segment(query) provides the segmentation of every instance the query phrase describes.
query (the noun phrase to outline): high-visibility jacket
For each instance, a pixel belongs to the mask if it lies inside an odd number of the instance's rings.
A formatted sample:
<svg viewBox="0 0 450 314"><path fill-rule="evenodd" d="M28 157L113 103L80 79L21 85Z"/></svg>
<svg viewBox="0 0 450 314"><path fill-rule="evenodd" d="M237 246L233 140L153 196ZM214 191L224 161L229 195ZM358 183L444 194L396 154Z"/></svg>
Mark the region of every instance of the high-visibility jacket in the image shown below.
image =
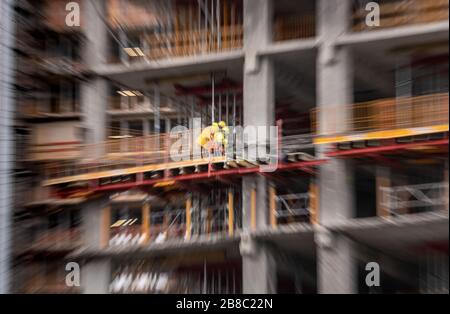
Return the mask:
<svg viewBox="0 0 450 314"><path fill-rule="evenodd" d="M208 145L210 141L214 138L214 134L216 133L216 127L214 126L211 126L204 128L197 140L197 143L201 146L205 148L207 148Z"/></svg>
<svg viewBox="0 0 450 314"><path fill-rule="evenodd" d="M217 143L226 146L228 145L228 141L227 137L229 133L229 130L227 126L220 128L220 130L214 134L214 139L216 142Z"/></svg>
<svg viewBox="0 0 450 314"><path fill-rule="evenodd" d="M205 148L207 148L212 139L217 144L226 146L228 144L227 135L229 134L229 130L228 127L219 128L217 124L213 124L213 125L205 128L202 132L197 141L197 143L201 146Z"/></svg>

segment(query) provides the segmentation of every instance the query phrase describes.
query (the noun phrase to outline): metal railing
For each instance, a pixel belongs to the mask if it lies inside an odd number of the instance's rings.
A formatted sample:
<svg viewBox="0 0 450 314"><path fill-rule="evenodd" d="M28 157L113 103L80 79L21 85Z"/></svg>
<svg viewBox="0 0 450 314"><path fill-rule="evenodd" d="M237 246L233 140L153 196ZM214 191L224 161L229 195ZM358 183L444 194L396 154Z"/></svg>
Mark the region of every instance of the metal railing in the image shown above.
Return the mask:
<svg viewBox="0 0 450 314"><path fill-rule="evenodd" d="M188 167L206 166L211 163L226 162L240 163L246 160L246 149L250 149L241 140L229 141L227 149L223 150L218 147L211 153L197 143L201 130L189 130L178 132L155 134L144 136L126 135L97 144L85 145L73 145L72 149L78 153L79 158L76 163L72 160L52 162L46 163L46 178L50 180L92 173L130 168L156 165L157 167L145 171L164 171L171 167L180 169ZM311 135L289 135L278 140L282 147L278 147L279 156L299 155L299 153L307 150L311 152L313 148ZM302 155L303 160L310 160L313 156L306 153ZM266 147L267 156L272 156L268 146ZM251 166L254 162L249 162L246 166ZM261 158L255 163L264 162Z"/></svg>
<svg viewBox="0 0 450 314"><path fill-rule="evenodd" d="M410 185L391 187L382 187L380 188L382 195L381 206L387 209L391 214L399 214L404 211L408 211L422 208L424 210L431 210L448 209L448 189L449 187L447 182L439 182L437 183L431 183L415 185Z"/></svg>
<svg viewBox="0 0 450 314"><path fill-rule="evenodd" d="M121 246L140 245L144 244L146 236L143 232L141 225L134 225L132 226L118 227L110 229L110 233L109 246L114 247Z"/></svg>
<svg viewBox="0 0 450 314"><path fill-rule="evenodd" d="M366 22L366 17L369 12L365 10L364 6L357 8L353 14L353 31L375 30L381 28L386 28L402 26L435 22L448 20L449 16L449 0L396 0L394 1L382 1L380 4L380 25L377 27L370 27Z"/></svg>
<svg viewBox="0 0 450 314"><path fill-rule="evenodd" d="M280 16L275 19L274 28L274 41L281 41L297 39L311 38L315 36L316 30L316 24L314 15L306 15L304 16L293 15L289 16Z"/></svg>
<svg viewBox="0 0 450 314"><path fill-rule="evenodd" d="M238 49L243 46L243 25L230 25L222 28L220 32L214 32L209 29L193 30L187 30L183 31L148 35L144 40L148 45L148 51L144 50L144 54L150 59L159 59L171 57L177 57L211 53Z"/></svg>
<svg viewBox="0 0 450 314"><path fill-rule="evenodd" d="M113 269L112 278L109 288L110 292L115 294L128 293L136 293L159 294L165 293L174 294L199 293L206 294L233 294L241 292L240 270L234 265L218 265L205 260L202 268L192 268L188 269L178 267L180 261L174 261L167 265L156 262L141 262L133 264L120 264Z"/></svg>
<svg viewBox="0 0 450 314"><path fill-rule="evenodd" d="M300 134L296 135L292 135L284 136L282 139L282 150L283 154L289 155L291 153L296 153L305 151L314 148L313 139L313 135L311 134Z"/></svg>
<svg viewBox="0 0 450 314"><path fill-rule="evenodd" d="M81 159L76 163L69 161L61 161L46 164L46 177L50 179L102 171L156 164L166 164L178 162L182 168L182 164L200 160L207 161L217 156L211 156L200 149L196 150L197 142L196 135L201 133L191 130L177 133L172 135L167 133L136 137L128 136L121 138L106 141L101 143L88 145L76 145L72 146L74 153L78 152ZM68 150L72 151L69 146Z"/></svg>
<svg viewBox="0 0 450 314"><path fill-rule="evenodd" d="M122 52L120 57L121 61L126 61L127 54L130 62L137 61L143 58L156 60L174 57L188 56L232 50L242 48L243 42L242 0L234 0L209 1L201 0L179 1L149 1L144 5L138 1L125 1L109 0L107 7L108 14L107 19L112 29L133 31L134 46L122 47L126 55ZM124 32L118 31L118 37L127 36ZM110 60L114 62L119 60Z"/></svg>
<svg viewBox="0 0 450 314"><path fill-rule="evenodd" d="M150 221L152 222L156 220L164 222L162 223L156 223L150 224L150 231L149 238L150 242L159 243L172 239L177 239L184 238L186 233L186 209L176 209L174 210L165 210L157 212L152 212Z"/></svg>
<svg viewBox="0 0 450 314"><path fill-rule="evenodd" d="M448 93L440 93L420 96L383 99L350 105L336 106L325 106L313 110L311 118L312 124L312 129L319 135L372 131L392 130L409 128L428 127L438 125L448 124L449 104L449 98Z"/></svg>
<svg viewBox="0 0 450 314"><path fill-rule="evenodd" d="M280 195L276 196L276 210L275 215L277 219L294 220L299 220L309 221L310 211L310 193L298 193L294 194Z"/></svg>

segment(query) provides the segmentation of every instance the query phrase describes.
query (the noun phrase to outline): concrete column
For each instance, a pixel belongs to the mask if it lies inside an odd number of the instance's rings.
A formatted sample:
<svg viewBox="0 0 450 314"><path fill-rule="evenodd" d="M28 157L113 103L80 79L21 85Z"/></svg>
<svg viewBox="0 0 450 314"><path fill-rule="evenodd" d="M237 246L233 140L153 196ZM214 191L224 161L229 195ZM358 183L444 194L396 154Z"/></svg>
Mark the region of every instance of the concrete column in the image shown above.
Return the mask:
<svg viewBox="0 0 450 314"><path fill-rule="evenodd" d="M334 42L339 36L347 31L350 20L351 1L347 0L320 0L318 7L318 34L321 43L318 51L317 72L317 97L318 105L322 110L318 119L320 123L320 127L319 131L321 135L344 132L352 126L348 123L351 117L351 112L347 106L353 103L353 70L352 65L351 52L348 47L337 47ZM335 108L342 105L342 109Z"/></svg>
<svg viewBox="0 0 450 314"><path fill-rule="evenodd" d="M242 178L242 184L243 196L242 194L243 203L243 228L247 230L251 230L251 191L254 190L256 191L256 228L258 229L265 228L270 226L270 217L268 207L269 207L268 192L268 183L266 178L260 175L248 176Z"/></svg>
<svg viewBox="0 0 450 314"><path fill-rule="evenodd" d="M86 144L94 144L102 142L106 140L106 128L107 116L106 112L108 99L108 85L105 80L94 75L81 84L81 100L84 119L84 124L87 130L86 135ZM82 6L83 10L85 24L84 25L85 37L86 35L83 53L83 59L88 67L91 68L106 63L107 51L107 43L108 35L106 26L102 20L101 15L105 16L105 0L98 1L85 1ZM93 158L99 158L104 154L103 150L100 146L90 151Z"/></svg>
<svg viewBox="0 0 450 314"><path fill-rule="evenodd" d="M390 208L387 208L384 203L386 202L382 189L383 188L389 188L391 184L390 183L390 168L382 166L376 166L376 188L377 210L377 216L382 217L390 217Z"/></svg>
<svg viewBox="0 0 450 314"><path fill-rule="evenodd" d="M272 60L267 57L257 57L258 50L270 44L272 40L273 1L244 0L244 42L245 58L244 81L244 127L253 126L273 126L275 118L275 99L274 70ZM264 243L258 243L252 238L251 233L253 228L251 220L251 190L256 189L256 229L264 228L269 226L268 204L267 200L268 192L268 184L265 177L257 175L243 178L242 188L243 206L243 230L248 236L243 238L241 245L241 250L243 262L243 293L276 293L276 265L273 250ZM256 145L251 145L250 149L256 150Z"/></svg>
<svg viewBox="0 0 450 314"><path fill-rule="evenodd" d="M11 287L11 245L13 202L13 172L14 140L12 131L13 129L14 96L11 85L13 82L13 67L14 63L12 50L14 39L13 4L13 0L0 1L0 89L0 253L0 294L10 293Z"/></svg>
<svg viewBox="0 0 450 314"><path fill-rule="evenodd" d="M251 191L256 190L256 230L270 226L269 215L266 209L268 208L266 194L263 193L267 188L267 183L265 178L261 176L253 176L251 177L244 177L242 185L243 189L243 227L245 234L242 238L240 248L243 261L243 292L252 294L254 293L269 294L276 293L277 273L277 266L274 251L270 246L265 243L257 242L251 235L251 231L253 231L251 215Z"/></svg>
<svg viewBox="0 0 450 314"><path fill-rule="evenodd" d="M119 56L120 62L126 65L129 65L129 57L126 52L122 49L120 49ZM127 35L121 28L119 31L119 41L123 44L127 46L128 41L127 36Z"/></svg>
<svg viewBox="0 0 450 314"><path fill-rule="evenodd" d="M447 158L444 163L444 184L446 184L445 188L444 189L443 197L445 200L445 205L443 206L443 210L449 210L449 163Z"/></svg>
<svg viewBox="0 0 450 314"><path fill-rule="evenodd" d="M244 126L250 125L255 126L267 126L274 125L274 121L275 109L274 111L275 97L274 72L272 60L267 57L258 57L256 52L270 44L272 36L272 16L273 14L272 1L244 0L244 41L245 59L244 80Z"/></svg>
<svg viewBox="0 0 450 314"><path fill-rule="evenodd" d="M257 51L271 43L272 37L272 27L273 5L272 1L244 0L244 47L246 56L244 74L244 127L253 126L273 126L275 123L275 91L273 63L271 59L257 57ZM267 192L267 186L265 178L262 177L244 178L243 189L244 204L249 195L249 191L250 184L246 183L246 180L253 181L253 184L257 185L257 194L258 212L267 213L268 209L266 200ZM261 221L260 226L265 226L268 221ZM250 207L244 206L244 212ZM250 148L251 149L256 149L256 145Z"/></svg>
<svg viewBox="0 0 450 314"><path fill-rule="evenodd" d="M251 191L256 190L256 230L270 226L267 197L267 183L266 178L258 175L243 178L242 186L243 196L243 223L244 235L241 241L241 252L243 263L243 292L251 294L259 293L266 294L276 293L277 273L277 268L274 250L268 244L255 241L251 234L253 230L251 215Z"/></svg>
<svg viewBox="0 0 450 314"><path fill-rule="evenodd" d="M105 196L86 202L83 207L81 212L82 218L82 228L83 244L89 249L93 249L95 250L104 248L107 243L104 234L104 230L107 225L109 226L109 221L108 223L104 220L108 217L105 216L105 208L108 208L109 204L109 198Z"/></svg>
<svg viewBox="0 0 450 314"><path fill-rule="evenodd" d="M109 259L97 259L95 260L91 260L82 266L81 271L81 284L83 288L83 294L104 294L109 293L109 287L111 280L111 263Z"/></svg>
<svg viewBox="0 0 450 314"><path fill-rule="evenodd" d="M276 263L274 251L269 245L262 243L257 243L252 237L248 236L249 237L244 236L241 241L241 252L243 260L243 294L273 294L277 292L276 290L277 278Z"/></svg>
<svg viewBox="0 0 450 314"><path fill-rule="evenodd" d="M354 181L354 177L353 173L354 169L353 165L351 161L337 160L329 160L328 162L320 167L318 182L320 194L319 208L319 222L323 225L334 223L355 217Z"/></svg>
<svg viewBox="0 0 450 314"><path fill-rule="evenodd" d="M170 118L166 118L166 131L164 132L169 133L170 133L170 132L172 128L172 120Z"/></svg>
<svg viewBox="0 0 450 314"><path fill-rule="evenodd" d="M318 292L322 294L352 294L357 293L357 281L356 252L356 246L353 241L341 234L329 232L325 227L317 228L315 236L317 248L317 276Z"/></svg>
<svg viewBox="0 0 450 314"><path fill-rule="evenodd" d="M326 228L329 224L355 217L354 198L353 166L350 161L338 160L331 160L320 168L318 181L320 194L319 208L319 223L324 226L323 231L316 234L317 248L318 285L320 293L356 293L356 265L353 256L354 247L353 243L341 235L328 233ZM335 40L347 31L350 23L351 5L351 0L320 0L318 4L318 34L321 42L317 64L317 92L318 106L321 110L318 119L320 123L319 133L323 135L344 132L350 129L351 112L346 105L353 104L353 75L351 53L347 47L336 47ZM322 152L327 147L319 147L319 155L323 156ZM323 242L332 244L323 246Z"/></svg>
<svg viewBox="0 0 450 314"><path fill-rule="evenodd" d="M105 228L109 227L109 220L106 214L105 208L109 207L109 201L108 197L103 197L87 202L82 209L82 230L83 242L86 247L91 250L99 250L104 248L108 240L105 236ZM111 270L110 266L111 260L104 258L106 259L92 259L85 262L81 268L81 283L84 293L97 294L108 293L109 289Z"/></svg>

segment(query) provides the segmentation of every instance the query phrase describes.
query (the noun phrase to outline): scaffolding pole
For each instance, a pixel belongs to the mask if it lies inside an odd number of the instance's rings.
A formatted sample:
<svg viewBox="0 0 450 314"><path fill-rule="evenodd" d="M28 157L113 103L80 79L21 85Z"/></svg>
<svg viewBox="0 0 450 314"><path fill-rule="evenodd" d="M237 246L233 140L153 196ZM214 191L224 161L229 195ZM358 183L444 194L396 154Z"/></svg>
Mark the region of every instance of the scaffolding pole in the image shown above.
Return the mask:
<svg viewBox="0 0 450 314"><path fill-rule="evenodd" d="M269 189L270 209L270 223L272 228L276 228L277 227L277 223L276 210L277 210L276 205L276 188L273 186L272 185Z"/></svg>
<svg viewBox="0 0 450 314"><path fill-rule="evenodd" d="M144 235L144 243L148 243L148 242L150 238L150 232L151 234L150 225L151 221L150 220L151 214L150 209L151 211L150 205L148 202L144 204L142 210L142 232Z"/></svg>
<svg viewBox="0 0 450 314"><path fill-rule="evenodd" d="M189 195L186 202L186 240L188 240L191 238L192 232L192 219L191 215L192 205L192 199L191 195Z"/></svg>
<svg viewBox="0 0 450 314"><path fill-rule="evenodd" d="M228 193L228 232L229 236L233 236L234 234L234 194L232 190L229 190Z"/></svg>
<svg viewBox="0 0 450 314"><path fill-rule="evenodd" d="M107 206L102 209L102 220L101 241L101 246L104 248L108 247L110 238L110 234L111 216L111 206Z"/></svg>
<svg viewBox="0 0 450 314"><path fill-rule="evenodd" d="M257 226L257 221L256 202L256 189L254 186L251 190L250 197L250 210L251 226L251 230L254 231L256 230Z"/></svg>

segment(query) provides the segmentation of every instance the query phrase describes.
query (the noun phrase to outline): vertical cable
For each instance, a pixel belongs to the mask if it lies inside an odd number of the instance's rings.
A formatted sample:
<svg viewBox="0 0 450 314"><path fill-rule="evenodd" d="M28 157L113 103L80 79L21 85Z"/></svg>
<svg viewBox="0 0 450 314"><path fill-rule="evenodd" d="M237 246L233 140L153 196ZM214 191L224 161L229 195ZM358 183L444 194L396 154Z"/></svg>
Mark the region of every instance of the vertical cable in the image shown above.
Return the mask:
<svg viewBox="0 0 450 314"><path fill-rule="evenodd" d="M212 112L211 116L212 120L211 124L213 124L215 121L215 76L213 72L211 77L212 85Z"/></svg>

